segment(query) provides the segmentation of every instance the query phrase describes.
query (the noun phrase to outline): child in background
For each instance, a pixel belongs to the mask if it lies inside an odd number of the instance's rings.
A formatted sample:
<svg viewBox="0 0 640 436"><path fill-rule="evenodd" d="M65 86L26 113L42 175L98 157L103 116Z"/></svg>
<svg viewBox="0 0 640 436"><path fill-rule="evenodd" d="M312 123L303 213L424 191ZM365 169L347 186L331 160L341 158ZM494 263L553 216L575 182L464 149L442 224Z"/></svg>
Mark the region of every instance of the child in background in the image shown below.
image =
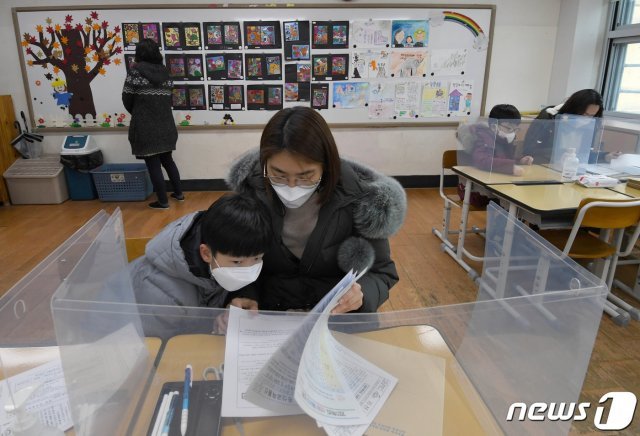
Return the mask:
<svg viewBox="0 0 640 436"><path fill-rule="evenodd" d="M516 160L515 155L515 139L521 119L521 115L517 108L509 104L500 104L493 107L490 112L488 124L479 123L471 125L461 124L456 135L466 151L470 154L472 165L481 170L520 176L524 175L524 168L520 165L532 165L533 157L527 155ZM471 204L478 207L486 206L488 198L472 191ZM464 184L460 183L458 189L460 199L464 199Z"/></svg>

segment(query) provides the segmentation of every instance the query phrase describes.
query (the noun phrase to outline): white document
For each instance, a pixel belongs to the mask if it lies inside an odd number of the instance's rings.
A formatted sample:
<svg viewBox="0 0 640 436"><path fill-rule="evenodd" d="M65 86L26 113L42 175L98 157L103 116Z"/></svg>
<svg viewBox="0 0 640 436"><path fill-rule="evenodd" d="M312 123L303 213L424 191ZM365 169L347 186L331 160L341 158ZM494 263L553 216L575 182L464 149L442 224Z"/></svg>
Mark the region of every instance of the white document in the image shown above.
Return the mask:
<svg viewBox="0 0 640 436"><path fill-rule="evenodd" d="M15 420L15 414L4 412L4 406L13 404L11 394L30 386L42 384L30 397L24 406L27 413L38 416L43 425L50 427L56 427L63 431L70 429L73 425L69 402L61 362L59 358L3 380L0 384L0 431L2 435L12 434L11 429Z"/></svg>
<svg viewBox="0 0 640 436"><path fill-rule="evenodd" d="M245 417L274 416L302 412L296 405L296 410L278 412L260 407L245 399L247 391L252 380L273 354L291 335L301 324L303 318L298 314L277 316L254 314L235 307L231 305L228 321L226 337L225 362L225 381L223 385L222 408L222 417ZM293 388L284 402L291 405L293 401ZM291 371L293 364L287 363L282 366L282 370Z"/></svg>
<svg viewBox="0 0 640 436"><path fill-rule="evenodd" d="M225 382L223 389L222 416L245 417L303 414L293 397L298 369L305 344L317 318L314 313L329 311L335 306L334 297L340 298L357 278L353 273L349 273L306 315L284 313L278 316L253 314L231 306L227 328L225 362Z"/></svg>

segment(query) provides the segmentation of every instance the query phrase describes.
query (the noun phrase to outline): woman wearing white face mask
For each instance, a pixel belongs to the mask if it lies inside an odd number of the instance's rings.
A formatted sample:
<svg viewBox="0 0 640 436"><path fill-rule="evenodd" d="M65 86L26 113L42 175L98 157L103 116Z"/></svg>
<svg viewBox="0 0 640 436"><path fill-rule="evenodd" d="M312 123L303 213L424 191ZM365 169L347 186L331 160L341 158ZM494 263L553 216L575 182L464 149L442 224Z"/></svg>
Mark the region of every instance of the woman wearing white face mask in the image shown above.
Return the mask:
<svg viewBox="0 0 640 436"><path fill-rule="evenodd" d="M263 255L270 239L271 228L268 214L257 200L248 195L230 194L219 198L208 210L189 214L169 224L155 237L147 243L144 256L134 261L128 266L137 302L141 304L218 307L224 307L229 304L248 309L257 309L257 296L246 289L242 297L234 292L246 287L257 280L261 270Z"/></svg>
<svg viewBox="0 0 640 436"><path fill-rule="evenodd" d="M390 289L398 280L394 263L390 258L388 237L400 228L406 211L406 200L404 191L398 182L357 163L340 159L334 139L324 119L313 108L295 107L279 111L269 122L263 131L259 152L252 152L239 159L231 169L227 182L234 191L254 193L270 211L274 233L267 251L259 283L260 288L259 307L266 310L309 310L351 269L362 270L368 267L368 272L347 292L333 313L354 311L373 312L387 300Z"/></svg>

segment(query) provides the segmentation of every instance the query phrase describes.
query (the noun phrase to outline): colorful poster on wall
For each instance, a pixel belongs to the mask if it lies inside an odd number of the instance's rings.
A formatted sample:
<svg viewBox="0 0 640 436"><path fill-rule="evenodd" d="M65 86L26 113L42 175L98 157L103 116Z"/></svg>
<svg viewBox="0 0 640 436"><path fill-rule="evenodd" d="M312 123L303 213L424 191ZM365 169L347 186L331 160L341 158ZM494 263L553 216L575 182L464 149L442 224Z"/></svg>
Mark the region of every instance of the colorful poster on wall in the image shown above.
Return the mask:
<svg viewBox="0 0 640 436"><path fill-rule="evenodd" d="M369 91L369 82L341 82L333 84L333 108L340 108L348 109L352 108L362 108L367 107Z"/></svg>
<svg viewBox="0 0 640 436"><path fill-rule="evenodd" d="M206 72L208 80L241 80L244 78L243 71L242 53L206 53L205 58Z"/></svg>
<svg viewBox="0 0 640 436"><path fill-rule="evenodd" d="M141 23L122 23L123 45L125 50L135 50L137 44L143 39L147 38L152 40L158 44L160 44L160 26L158 22L154 23L145 22Z"/></svg>
<svg viewBox="0 0 640 436"><path fill-rule="evenodd" d="M395 113L395 84L384 82L371 82L369 89L369 95L368 116L372 119L389 119L394 117Z"/></svg>
<svg viewBox="0 0 640 436"><path fill-rule="evenodd" d="M244 100L243 85L209 85L209 110L244 110Z"/></svg>
<svg viewBox="0 0 640 436"><path fill-rule="evenodd" d="M419 114L420 88L419 82L402 82L395 84L395 111L394 118L417 118Z"/></svg>
<svg viewBox="0 0 640 436"><path fill-rule="evenodd" d="M452 80L449 87L448 102L448 110L451 115L458 116L471 115L471 108L473 100L473 81L457 80Z"/></svg>
<svg viewBox="0 0 640 436"><path fill-rule="evenodd" d="M422 51L395 51L391 53L391 76L397 78L420 77L426 77L428 65L428 56L426 52Z"/></svg>
<svg viewBox="0 0 640 436"><path fill-rule="evenodd" d="M280 110L283 106L283 89L282 85L247 85L247 110Z"/></svg>
<svg viewBox="0 0 640 436"><path fill-rule="evenodd" d="M436 49L431 51L431 71L436 75L457 75L464 74L467 63L467 49Z"/></svg>
<svg viewBox="0 0 640 436"><path fill-rule="evenodd" d="M442 117L447 116L448 110L448 83L441 80L431 80L423 85L422 91L421 110L420 115L423 117Z"/></svg>
<svg viewBox="0 0 640 436"><path fill-rule="evenodd" d="M348 48L349 44L349 21L313 21L312 26L312 48L321 49L325 49Z"/></svg>
<svg viewBox="0 0 640 436"><path fill-rule="evenodd" d="M321 81L332 80L347 80L348 76L349 54L332 55L328 54L326 55L312 55L313 80Z"/></svg>
<svg viewBox="0 0 640 436"><path fill-rule="evenodd" d="M282 80L282 59L281 54L277 53L269 54L251 54L247 53L245 56L245 60L246 80Z"/></svg>
<svg viewBox="0 0 640 436"><path fill-rule="evenodd" d="M329 87L328 83L311 83L311 106L315 109L328 109L329 95Z"/></svg>
<svg viewBox="0 0 640 436"><path fill-rule="evenodd" d="M389 47L391 40L391 20L368 20L364 21L356 20L351 23L351 43L353 48L370 48Z"/></svg>
<svg viewBox="0 0 640 436"><path fill-rule="evenodd" d="M308 63L300 63L296 64L285 64L285 101L289 102L306 101L310 100L311 65Z"/></svg>
<svg viewBox="0 0 640 436"><path fill-rule="evenodd" d="M399 48L428 47L429 33L429 25L427 20L393 20L392 25L392 47Z"/></svg>
<svg viewBox="0 0 640 436"><path fill-rule="evenodd" d="M309 21L283 21L284 41L284 48L285 60L310 60L310 28Z"/></svg>
<svg viewBox="0 0 640 436"><path fill-rule="evenodd" d="M242 42L239 22L204 22L202 26L203 28L203 32L204 46L206 50L237 50L241 48Z"/></svg>
<svg viewBox="0 0 640 436"><path fill-rule="evenodd" d="M245 49L278 49L282 47L281 42L281 38L280 21L246 21L243 23L245 36Z"/></svg>

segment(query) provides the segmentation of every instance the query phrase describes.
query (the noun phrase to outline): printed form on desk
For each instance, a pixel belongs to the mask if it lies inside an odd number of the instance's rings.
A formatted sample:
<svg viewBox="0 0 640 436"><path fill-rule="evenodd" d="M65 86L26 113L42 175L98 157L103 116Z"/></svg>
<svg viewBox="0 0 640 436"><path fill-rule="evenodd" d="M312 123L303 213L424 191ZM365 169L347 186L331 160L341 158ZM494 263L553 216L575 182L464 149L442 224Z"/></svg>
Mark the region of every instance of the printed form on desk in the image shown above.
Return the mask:
<svg viewBox="0 0 640 436"><path fill-rule="evenodd" d="M299 316L257 314L232 307L228 322L222 416L269 416L308 413L328 435L359 436L368 430L368 434L425 434L425 424L428 434L441 435L444 404L444 380L445 362L443 358L413 351L342 333L332 333L328 327L329 312L357 278L354 274L348 274L314 309L315 315L309 315L301 324ZM417 407L407 408L406 403ZM421 411L416 418L415 410ZM416 363L407 368L409 362Z"/></svg>
<svg viewBox="0 0 640 436"><path fill-rule="evenodd" d="M60 358L58 358L8 378L0 382L0 431L2 435L12 434L11 429L15 420L15 413L5 412L4 406L13 404L12 394L29 386L41 384L39 388L35 390L25 404L25 410L39 418L43 425L50 427L56 427L63 431L70 429L73 425L69 402Z"/></svg>

